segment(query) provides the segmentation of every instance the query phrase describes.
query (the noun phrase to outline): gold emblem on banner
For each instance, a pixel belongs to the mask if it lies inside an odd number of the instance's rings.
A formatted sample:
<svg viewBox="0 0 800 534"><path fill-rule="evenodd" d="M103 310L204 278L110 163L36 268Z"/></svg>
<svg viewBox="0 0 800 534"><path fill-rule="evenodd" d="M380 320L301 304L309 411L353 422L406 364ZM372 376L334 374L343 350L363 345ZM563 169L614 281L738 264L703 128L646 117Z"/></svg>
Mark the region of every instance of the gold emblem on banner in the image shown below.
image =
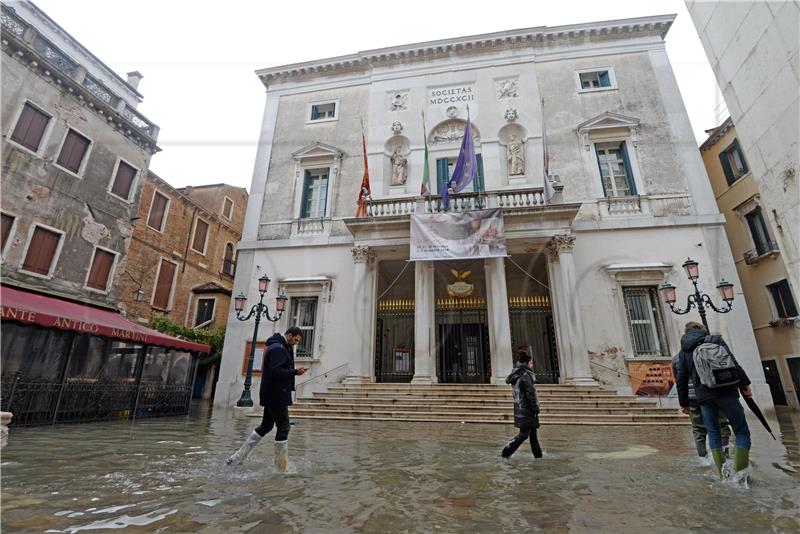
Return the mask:
<svg viewBox="0 0 800 534"><path fill-rule="evenodd" d="M475 289L474 284L467 282L466 280L471 274L470 270L460 271L452 268L451 271L456 280L451 284L447 285L447 292L450 297L463 298L469 297L474 294Z"/></svg>

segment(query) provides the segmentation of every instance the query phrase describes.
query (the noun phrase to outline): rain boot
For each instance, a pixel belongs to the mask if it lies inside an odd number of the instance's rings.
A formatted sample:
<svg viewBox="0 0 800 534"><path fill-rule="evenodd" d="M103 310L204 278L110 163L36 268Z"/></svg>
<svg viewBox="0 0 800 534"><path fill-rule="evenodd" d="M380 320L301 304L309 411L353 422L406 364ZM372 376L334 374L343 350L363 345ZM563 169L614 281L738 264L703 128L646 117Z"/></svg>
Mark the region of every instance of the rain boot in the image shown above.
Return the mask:
<svg viewBox="0 0 800 534"><path fill-rule="evenodd" d="M288 467L288 440L282 441L275 441L274 460L274 464L277 470L283 472L287 471Z"/></svg>
<svg viewBox="0 0 800 534"><path fill-rule="evenodd" d="M722 478L722 467L724 463L725 459L724 453L721 448L710 448L711 452L714 462L716 468L721 478Z"/></svg>
<svg viewBox="0 0 800 534"><path fill-rule="evenodd" d="M706 447L705 440L701 441L703 442L697 441L695 441L696 449L698 456L702 458L706 458L708 454L707 448Z"/></svg>
<svg viewBox="0 0 800 534"><path fill-rule="evenodd" d="M737 447L734 450L734 455L733 466L734 472L738 472L746 469L749 465L749 449Z"/></svg>
<svg viewBox="0 0 800 534"><path fill-rule="evenodd" d="M257 432L253 431L244 442L240 449L226 460L226 465L238 465L242 463L256 445L262 438Z"/></svg>

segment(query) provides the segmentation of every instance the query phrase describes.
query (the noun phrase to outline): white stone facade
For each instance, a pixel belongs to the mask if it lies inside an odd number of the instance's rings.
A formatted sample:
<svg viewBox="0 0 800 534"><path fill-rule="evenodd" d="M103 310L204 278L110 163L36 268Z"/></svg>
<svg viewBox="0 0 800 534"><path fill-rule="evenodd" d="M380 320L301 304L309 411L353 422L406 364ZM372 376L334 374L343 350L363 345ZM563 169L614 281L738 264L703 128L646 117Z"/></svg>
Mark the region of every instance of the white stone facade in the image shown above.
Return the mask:
<svg viewBox="0 0 800 534"><path fill-rule="evenodd" d="M629 393L636 363L665 365L678 349L682 324L696 313L679 318L657 300L646 306L658 350L642 356L642 342L634 340L627 301L632 288L646 296L667 279L685 296L691 286L679 266L689 255L701 263L701 287L715 297L714 284L720 277L739 282L718 212L663 43L672 15L552 28L543 27L402 46L258 71L268 93L234 289L257 301L256 279L266 272L274 282L267 296L272 308L278 287L290 296L287 312L275 328L281 331L290 325L293 299L317 298L312 357L296 365L310 367L310 372L297 380L301 397L332 383L395 380L385 369L387 349L402 380L420 383L472 380L501 383L511 368L514 350L524 346L548 351L550 380L576 384L600 382ZM409 214L436 209L438 200L419 197L425 137L429 146L431 186L436 196L440 160L456 158L468 107L483 168L484 192L457 196L454 209L470 209L478 205L503 208L509 258L461 262L409 263ZM743 297L738 293L732 314L710 316L711 328L727 338L752 379L759 401L770 403ZM242 391L246 344L252 336L252 325L230 316L215 404L233 406ZM628 194L606 197L598 160L598 151L624 145ZM308 190L308 172L327 168L327 193L321 218L307 216ZM453 270L469 270L476 289L472 301L448 301L445 289ZM363 169L362 124L366 138L373 201L365 218L354 218ZM524 174L509 171L506 145L512 134L524 143ZM390 157L397 148L406 155L408 180L402 186L391 185ZM334 115L311 121L310 107L336 102ZM599 87L583 87L582 73L596 73ZM545 179L552 181L556 195L549 204L545 197ZM257 341L264 341L272 332L263 326ZM487 358L475 367L474 354ZM531 330L543 339L524 338ZM454 318L469 315L469 325ZM544 177L546 153L550 176Z"/></svg>
<svg viewBox="0 0 800 534"><path fill-rule="evenodd" d="M764 204L771 208L766 214L772 227L796 295L800 288L800 200L798 156L800 152L800 4L796 1L754 1L716 2L687 0L686 4L715 74L737 132L738 140L756 180Z"/></svg>

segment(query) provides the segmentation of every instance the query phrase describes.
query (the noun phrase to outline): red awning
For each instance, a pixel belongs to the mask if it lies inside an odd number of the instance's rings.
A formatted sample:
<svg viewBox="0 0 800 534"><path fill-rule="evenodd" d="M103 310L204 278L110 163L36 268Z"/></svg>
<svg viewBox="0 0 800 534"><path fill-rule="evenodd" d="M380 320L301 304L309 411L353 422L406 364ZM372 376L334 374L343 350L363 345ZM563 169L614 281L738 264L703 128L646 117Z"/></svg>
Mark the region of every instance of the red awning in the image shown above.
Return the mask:
<svg viewBox="0 0 800 534"><path fill-rule="evenodd" d="M210 346L181 340L156 331L131 321L115 312L5 286L0 286L0 300L1 310L0 316L4 320L13 320L23 323L102 336L126 341L160 346L195 352L210 353Z"/></svg>

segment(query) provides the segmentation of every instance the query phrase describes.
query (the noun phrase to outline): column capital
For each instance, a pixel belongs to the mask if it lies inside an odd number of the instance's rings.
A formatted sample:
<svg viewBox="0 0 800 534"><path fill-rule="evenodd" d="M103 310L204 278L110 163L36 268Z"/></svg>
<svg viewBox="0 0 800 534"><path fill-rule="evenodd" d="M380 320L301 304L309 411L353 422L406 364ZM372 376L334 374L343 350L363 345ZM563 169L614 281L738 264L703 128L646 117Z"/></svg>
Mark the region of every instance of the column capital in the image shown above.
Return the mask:
<svg viewBox="0 0 800 534"><path fill-rule="evenodd" d="M576 237L573 235L556 235L551 238L547 245L547 249L552 255L557 257L562 252L572 252L575 246Z"/></svg>
<svg viewBox="0 0 800 534"><path fill-rule="evenodd" d="M376 255L374 251L369 246L357 245L351 249L351 251L354 263L364 263L371 264L374 260Z"/></svg>

